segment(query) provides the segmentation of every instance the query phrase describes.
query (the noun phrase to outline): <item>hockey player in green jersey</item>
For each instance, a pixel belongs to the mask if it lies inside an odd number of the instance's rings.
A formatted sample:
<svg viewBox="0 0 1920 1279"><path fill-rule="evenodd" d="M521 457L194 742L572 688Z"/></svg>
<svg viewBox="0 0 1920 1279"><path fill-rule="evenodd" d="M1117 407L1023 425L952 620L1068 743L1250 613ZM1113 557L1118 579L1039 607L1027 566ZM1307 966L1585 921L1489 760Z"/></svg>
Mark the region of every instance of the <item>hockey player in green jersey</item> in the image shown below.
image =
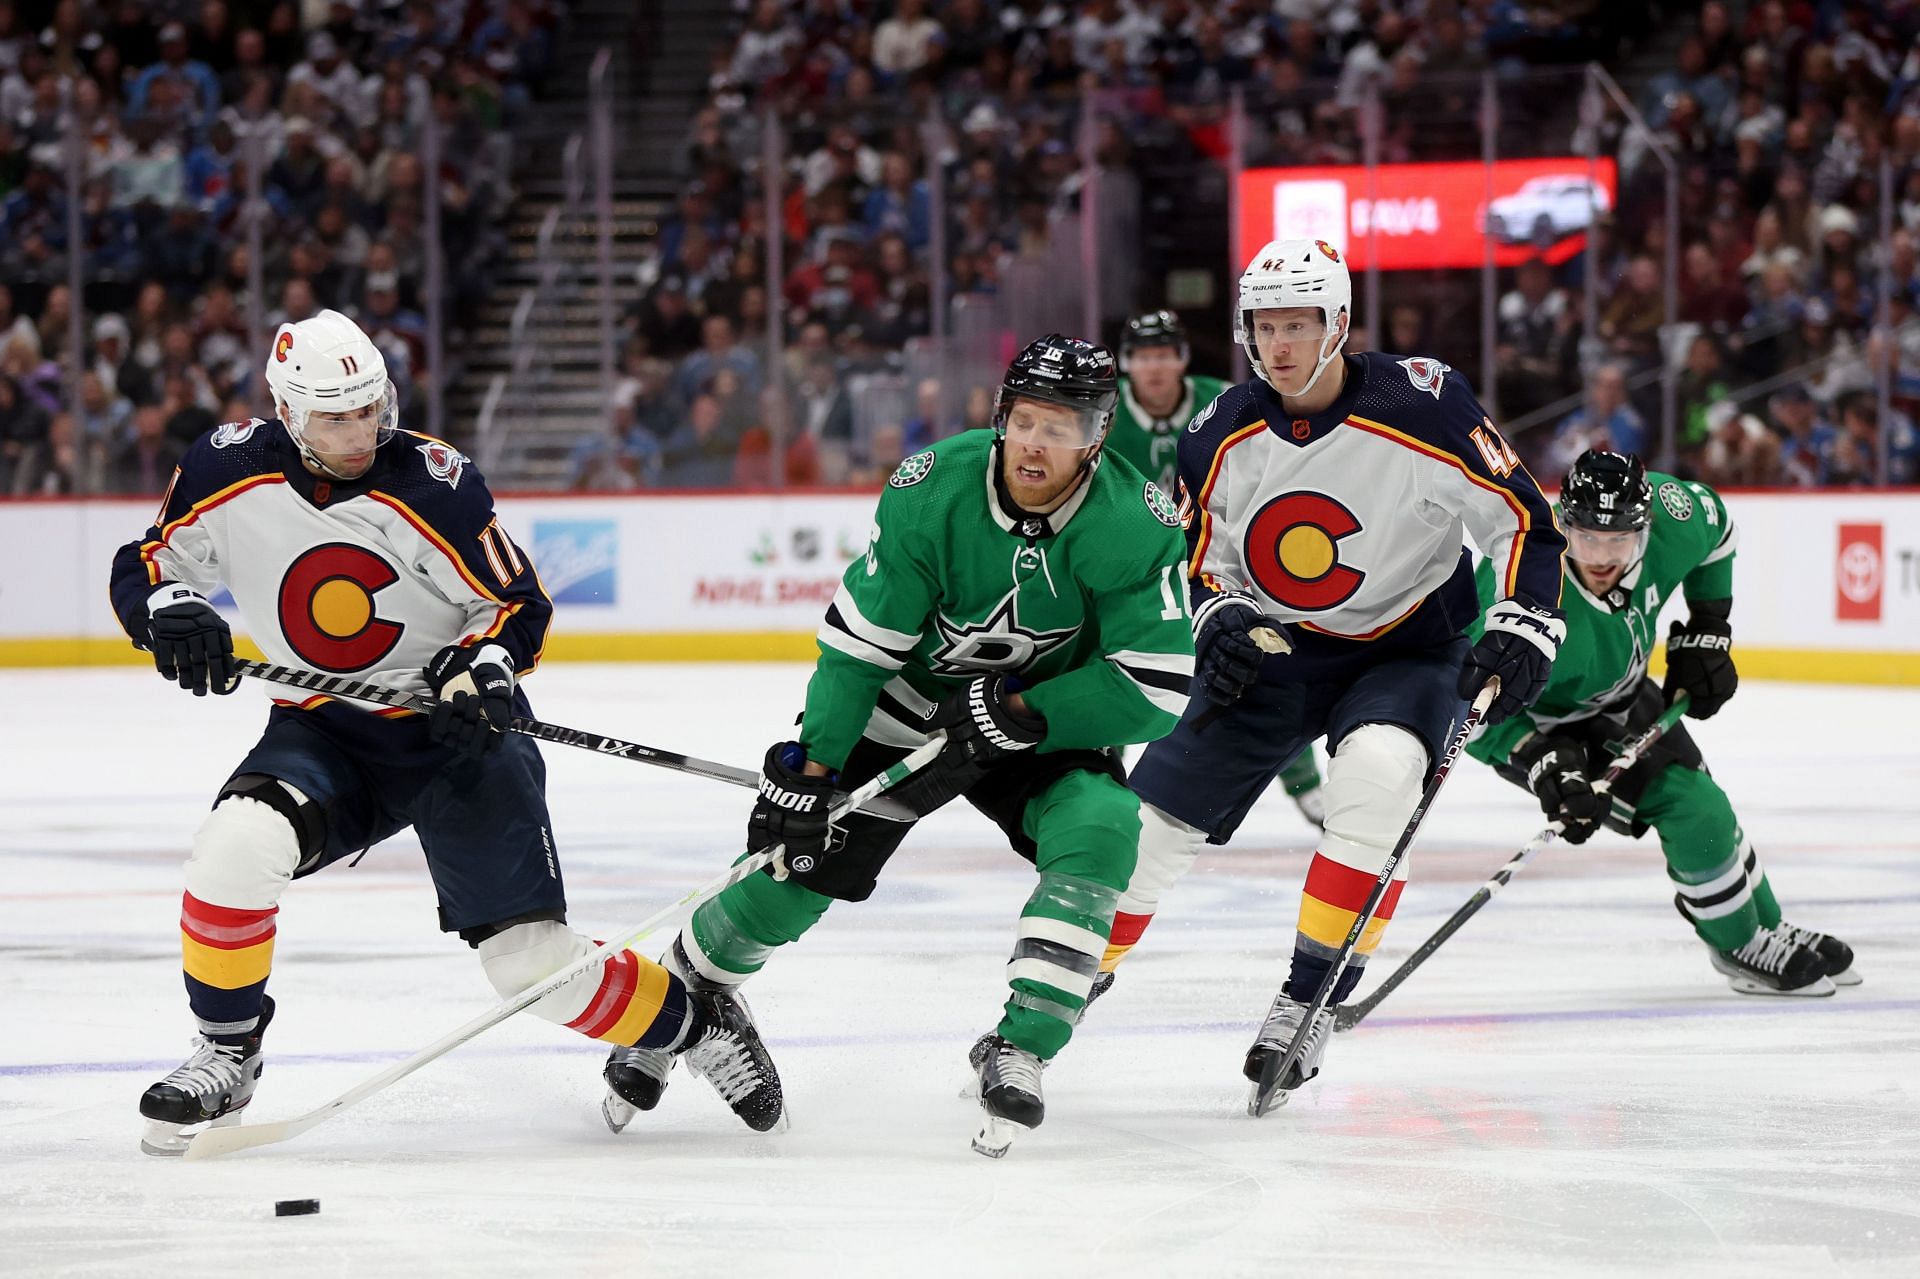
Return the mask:
<svg viewBox="0 0 1920 1279"><path fill-rule="evenodd" d="M1209 406L1230 385L1222 380L1188 374L1190 348L1186 329L1176 314L1167 309L1137 315L1128 322L1121 344L1119 403L1106 449L1122 456L1171 497L1178 493L1177 457L1179 437L1194 417ZM1280 771L1279 780L1302 814L1316 827L1324 827L1325 809L1320 775L1311 745Z"/></svg>
<svg viewBox="0 0 1920 1279"><path fill-rule="evenodd" d="M996 402L994 430L961 433L905 460L880 495L866 555L850 565L823 622L798 738L769 748L748 832L749 848L785 843L788 876L753 875L702 906L680 933L666 962L695 986L737 987L818 920L834 900L864 901L910 825L856 814L830 827L826 814L834 789L855 787L943 730L947 744L934 761L889 792L921 816L961 795L997 824L1040 876L1021 913L1007 975L1011 989L978 1070L984 1119L974 1148L994 1157L1044 1117L1040 1070L1068 1041L1102 960L1117 901L1133 870L1141 820L1115 748L1163 736L1184 712L1193 662L1179 515L1170 499L1129 465L1101 455L1117 396L1113 356L1106 348L1054 334L1026 347L1008 369ZM615 1054L606 1071L612 1091L643 1110L657 1099L672 1058L637 1049Z"/></svg>
<svg viewBox="0 0 1920 1279"><path fill-rule="evenodd" d="M1643 731L1682 690L1689 696L1688 717L1705 719L1717 712L1738 688L1729 621L1736 533L1726 506L1708 486L1646 471L1636 457L1588 451L1566 477L1558 509L1569 542L1565 561L1567 634L1543 694L1530 709L1481 733L1466 749L1536 796L1550 819L1564 823L1563 839L1580 845L1602 824L1637 838L1651 828L1658 833L1679 910L1709 949L1712 965L1742 994L1824 996L1857 982L1851 949L1839 939L1786 923L1756 852L1684 726L1675 725L1607 795L1594 793L1593 782L1626 741ZM1666 644L1668 668L1663 689L1646 674L1660 612L1678 590L1688 600L1689 620L1674 622ZM1495 598L1490 565L1478 567L1482 603Z"/></svg>

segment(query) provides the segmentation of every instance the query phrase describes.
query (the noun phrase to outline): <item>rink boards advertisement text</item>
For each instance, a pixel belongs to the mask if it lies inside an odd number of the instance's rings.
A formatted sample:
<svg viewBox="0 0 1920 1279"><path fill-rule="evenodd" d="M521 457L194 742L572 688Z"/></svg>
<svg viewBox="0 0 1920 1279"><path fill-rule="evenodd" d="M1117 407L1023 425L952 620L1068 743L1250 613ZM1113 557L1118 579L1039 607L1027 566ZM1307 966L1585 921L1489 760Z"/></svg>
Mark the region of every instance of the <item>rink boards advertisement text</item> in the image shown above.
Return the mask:
<svg viewBox="0 0 1920 1279"><path fill-rule="evenodd" d="M816 652L811 638L847 564L865 553L875 499L869 493L612 497L503 497L500 521L535 562L557 606L547 657L562 660L806 660ZM1746 677L1870 683L1920 683L1920 491L1889 494L1733 493L1728 499L1740 536L1735 568L1735 650ZM148 660L122 637L107 597L108 568L115 548L143 532L154 513L152 501L28 501L0 505L0 665L69 665ZM224 595L216 599L243 630Z"/></svg>

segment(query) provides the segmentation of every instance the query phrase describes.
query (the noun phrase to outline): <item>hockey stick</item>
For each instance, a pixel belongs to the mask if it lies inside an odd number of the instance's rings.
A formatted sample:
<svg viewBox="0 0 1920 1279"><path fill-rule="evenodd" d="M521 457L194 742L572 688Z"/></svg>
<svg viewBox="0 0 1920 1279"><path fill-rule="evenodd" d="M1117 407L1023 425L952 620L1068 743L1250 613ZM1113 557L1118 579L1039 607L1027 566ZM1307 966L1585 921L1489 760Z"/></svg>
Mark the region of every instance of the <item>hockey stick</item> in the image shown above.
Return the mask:
<svg viewBox="0 0 1920 1279"><path fill-rule="evenodd" d="M754 789L758 787L758 776L752 771L524 717L515 717L510 724L511 731L544 741L574 747ZM333 675L242 659L235 659L240 674L317 693L425 713L438 704L436 698ZM889 820L912 822L916 815L895 801L879 800L860 811Z"/></svg>
<svg viewBox="0 0 1920 1279"><path fill-rule="evenodd" d="M1447 920L1363 1001L1336 1010L1334 1028L1343 1032L1355 1026L1408 977L1504 887L1533 854L1553 841L1564 829L1564 824L1553 820L1521 848ZM1598 795L1606 795L1627 771L1637 765L1658 739L1677 722L1687 707L1687 696L1683 691L1659 718L1621 751L1592 790Z"/></svg>
<svg viewBox="0 0 1920 1279"><path fill-rule="evenodd" d="M645 939L665 923L769 865L785 848L777 843L747 856L718 876L654 914L613 942L602 944L564 968L479 1015L420 1051L311 1111L290 1120L205 1129L190 1139L184 1158L209 1158L235 1151L287 1141L400 1080L502 1022L570 982L597 969L614 956ZM831 810L830 819L839 819L933 760L945 746L944 734L933 739L852 792Z"/></svg>
<svg viewBox="0 0 1920 1279"><path fill-rule="evenodd" d="M1340 977L1392 881L1400 863L1462 751L1467 740L1497 696L1501 685L1497 676L1487 679L1451 740L1335 958L1284 1053L1267 1059L1248 1102L1248 1115L1259 1119L1271 1109L1278 1082L1300 1057L1315 1020L1328 1003Z"/></svg>

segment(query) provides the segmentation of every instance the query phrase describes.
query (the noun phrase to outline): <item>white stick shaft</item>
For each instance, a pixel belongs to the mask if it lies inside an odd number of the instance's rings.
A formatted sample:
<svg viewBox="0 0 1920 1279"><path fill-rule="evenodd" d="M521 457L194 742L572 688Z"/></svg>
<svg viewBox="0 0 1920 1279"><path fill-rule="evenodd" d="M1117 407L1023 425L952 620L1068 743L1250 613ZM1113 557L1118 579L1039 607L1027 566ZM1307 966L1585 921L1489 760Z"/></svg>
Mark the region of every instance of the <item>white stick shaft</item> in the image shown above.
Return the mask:
<svg viewBox="0 0 1920 1279"><path fill-rule="evenodd" d="M583 975L592 972L615 955L645 939L692 904L697 905L770 864L783 849L781 844L758 851L656 913L621 937L592 950L564 968L484 1012L418 1052L307 1113L287 1121L206 1129L191 1139L184 1158L204 1158L288 1140L406 1077ZM854 791L831 810L835 821L933 759L946 744L939 736Z"/></svg>

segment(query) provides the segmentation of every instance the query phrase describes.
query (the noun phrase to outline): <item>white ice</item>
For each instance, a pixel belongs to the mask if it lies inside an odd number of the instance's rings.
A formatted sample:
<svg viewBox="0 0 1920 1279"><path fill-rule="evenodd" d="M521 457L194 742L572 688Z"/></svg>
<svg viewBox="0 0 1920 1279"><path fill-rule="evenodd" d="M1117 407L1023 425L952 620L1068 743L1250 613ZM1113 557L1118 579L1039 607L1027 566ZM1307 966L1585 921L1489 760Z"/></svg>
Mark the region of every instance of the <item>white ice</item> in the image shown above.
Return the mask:
<svg viewBox="0 0 1920 1279"><path fill-rule="evenodd" d="M1334 1041L1323 1078L1264 1121L1246 1118L1239 1062L1288 955L1311 834L1278 791L1176 891L1108 997L1047 1075L1048 1119L997 1163L969 1151L976 1112L959 1096L968 1044L996 1021L1013 922L1033 875L971 810L940 813L915 833L868 904L840 906L748 988L786 1080L792 1131L759 1137L741 1126L704 1084L677 1073L662 1105L617 1138L598 1119L600 1049L552 1025L522 1017L294 1142L214 1162L160 1161L137 1152L139 1091L183 1058L191 1031L178 971L180 864L191 830L264 717L256 695L193 700L146 670L0 673L6 728L0 802L0 1273L19 1274L276 1273L522 1275L1044 1275L1379 1273L1920 1274L1920 980L1916 945L1919 691L1752 684L1697 735L1769 868L1789 918L1849 939L1867 983L1826 1000L1755 1000L1730 993L1674 910L1655 845L1609 836L1545 853L1364 1026ZM273 986L279 1005L255 1117L299 1114L457 1025L494 999L467 947L440 932L418 845L404 836L292 887L283 901ZM744 831L745 792L576 750L547 748L552 806L576 924L609 936L722 867ZM804 667L548 666L530 688L546 718L751 767L798 707ZM1373 971L1396 964L1541 822L1527 797L1463 761L1413 855L1413 879ZM275 1219L275 1199L320 1198L319 1216Z"/></svg>

